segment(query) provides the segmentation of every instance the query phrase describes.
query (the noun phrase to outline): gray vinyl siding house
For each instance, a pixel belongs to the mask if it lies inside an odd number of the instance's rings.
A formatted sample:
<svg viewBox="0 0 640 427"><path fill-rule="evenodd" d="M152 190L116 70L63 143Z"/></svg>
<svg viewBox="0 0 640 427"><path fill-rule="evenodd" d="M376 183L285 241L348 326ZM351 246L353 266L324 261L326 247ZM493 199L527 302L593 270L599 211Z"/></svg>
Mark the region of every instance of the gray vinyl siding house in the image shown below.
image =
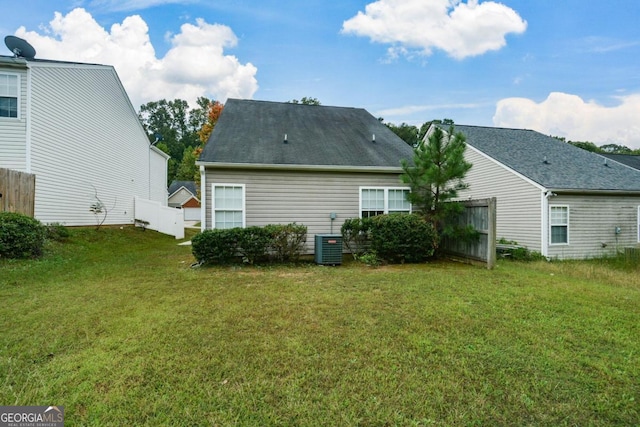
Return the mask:
<svg viewBox="0 0 640 427"><path fill-rule="evenodd" d="M201 171L202 229L237 226L241 227L296 223L308 226L307 250L312 253L315 234L338 234L345 219L359 217L368 202L361 199L364 193L372 191L380 195L382 209L386 212L397 208L388 199L397 191L408 191L408 187L400 182L401 159L412 159L413 149L365 110L354 108L319 106L247 100L229 99L214 130L197 163ZM237 199L233 204L226 199Z"/></svg>
<svg viewBox="0 0 640 427"><path fill-rule="evenodd" d="M640 171L531 130L511 129L455 125L455 131L465 134L467 144L466 159L474 165L465 178L470 187L460 193L461 199L497 197L497 236L521 244L550 258L567 259L580 259L608 255L639 244L640 198Z"/></svg>

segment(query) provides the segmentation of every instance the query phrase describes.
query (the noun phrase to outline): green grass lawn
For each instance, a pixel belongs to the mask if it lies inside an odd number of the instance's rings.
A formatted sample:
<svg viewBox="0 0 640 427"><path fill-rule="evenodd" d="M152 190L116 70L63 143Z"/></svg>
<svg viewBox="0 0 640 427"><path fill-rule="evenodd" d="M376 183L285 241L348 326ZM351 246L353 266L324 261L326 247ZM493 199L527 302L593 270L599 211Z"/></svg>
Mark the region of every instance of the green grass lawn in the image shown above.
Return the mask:
<svg viewBox="0 0 640 427"><path fill-rule="evenodd" d="M64 405L66 425L277 426L447 426L454 425L583 426L640 425L640 269L620 270L595 262L530 263L500 262L494 271L447 261L375 268L348 262L336 268L317 265L189 268L194 261L188 246L177 246L175 239L133 228L74 229L68 243L50 245L41 261L0 261L0 405Z"/></svg>

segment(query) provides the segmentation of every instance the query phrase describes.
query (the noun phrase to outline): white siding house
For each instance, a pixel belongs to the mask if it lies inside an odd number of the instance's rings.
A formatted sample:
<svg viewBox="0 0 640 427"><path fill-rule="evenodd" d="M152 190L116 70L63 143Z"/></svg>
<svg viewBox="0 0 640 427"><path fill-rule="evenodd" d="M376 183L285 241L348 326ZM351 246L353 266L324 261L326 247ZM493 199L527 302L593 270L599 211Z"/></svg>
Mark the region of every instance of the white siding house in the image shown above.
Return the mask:
<svg viewBox="0 0 640 427"><path fill-rule="evenodd" d="M11 87L3 89L3 80L17 81L17 114L4 114L0 103L0 167L36 174L35 217L46 223L58 222L67 225L93 225L97 220L89 208L100 199L108 211L105 224L134 224L134 197L149 199L167 206L166 178L168 156L151 145L134 109L113 67L105 65L86 64L0 56L0 97L11 97Z"/></svg>

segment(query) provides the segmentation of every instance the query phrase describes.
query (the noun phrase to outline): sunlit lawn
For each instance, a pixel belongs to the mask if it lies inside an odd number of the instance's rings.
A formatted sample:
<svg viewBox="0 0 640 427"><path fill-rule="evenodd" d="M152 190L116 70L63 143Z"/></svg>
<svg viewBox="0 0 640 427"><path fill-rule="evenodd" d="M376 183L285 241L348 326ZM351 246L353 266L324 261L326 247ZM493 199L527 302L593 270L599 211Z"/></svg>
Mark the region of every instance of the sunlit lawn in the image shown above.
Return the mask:
<svg viewBox="0 0 640 427"><path fill-rule="evenodd" d="M194 261L188 246L177 246L175 239L149 231L129 228L75 229L69 242L50 245L44 258L37 261L0 261L0 405L64 405L66 425L157 425L320 426L385 425L413 426L478 425L587 426L640 425L640 270L621 271L596 263L500 263L494 271L448 261L374 268L351 262L335 268L305 264L281 266L189 268Z"/></svg>

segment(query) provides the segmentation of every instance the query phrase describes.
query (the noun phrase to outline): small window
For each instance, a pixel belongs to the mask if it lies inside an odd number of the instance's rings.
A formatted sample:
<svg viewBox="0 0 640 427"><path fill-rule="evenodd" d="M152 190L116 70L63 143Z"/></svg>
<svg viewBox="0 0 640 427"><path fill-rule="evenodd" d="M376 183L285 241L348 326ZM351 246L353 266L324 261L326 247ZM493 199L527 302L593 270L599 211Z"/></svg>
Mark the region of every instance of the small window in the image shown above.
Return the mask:
<svg viewBox="0 0 640 427"><path fill-rule="evenodd" d="M362 219L389 213L411 213L411 204L406 200L410 190L403 188L361 188L360 197L361 208L360 210Z"/></svg>
<svg viewBox="0 0 640 427"><path fill-rule="evenodd" d="M238 184L213 184L212 191L213 195L212 199L213 203L212 209L213 213L213 228L218 229L227 229L239 227L244 227L245 223L245 189L244 185Z"/></svg>
<svg viewBox="0 0 640 427"><path fill-rule="evenodd" d="M550 244L568 244L569 240L569 206L550 206Z"/></svg>
<svg viewBox="0 0 640 427"><path fill-rule="evenodd" d="M18 94L19 80L18 75L8 74L0 74L0 117L17 118L18 116Z"/></svg>

